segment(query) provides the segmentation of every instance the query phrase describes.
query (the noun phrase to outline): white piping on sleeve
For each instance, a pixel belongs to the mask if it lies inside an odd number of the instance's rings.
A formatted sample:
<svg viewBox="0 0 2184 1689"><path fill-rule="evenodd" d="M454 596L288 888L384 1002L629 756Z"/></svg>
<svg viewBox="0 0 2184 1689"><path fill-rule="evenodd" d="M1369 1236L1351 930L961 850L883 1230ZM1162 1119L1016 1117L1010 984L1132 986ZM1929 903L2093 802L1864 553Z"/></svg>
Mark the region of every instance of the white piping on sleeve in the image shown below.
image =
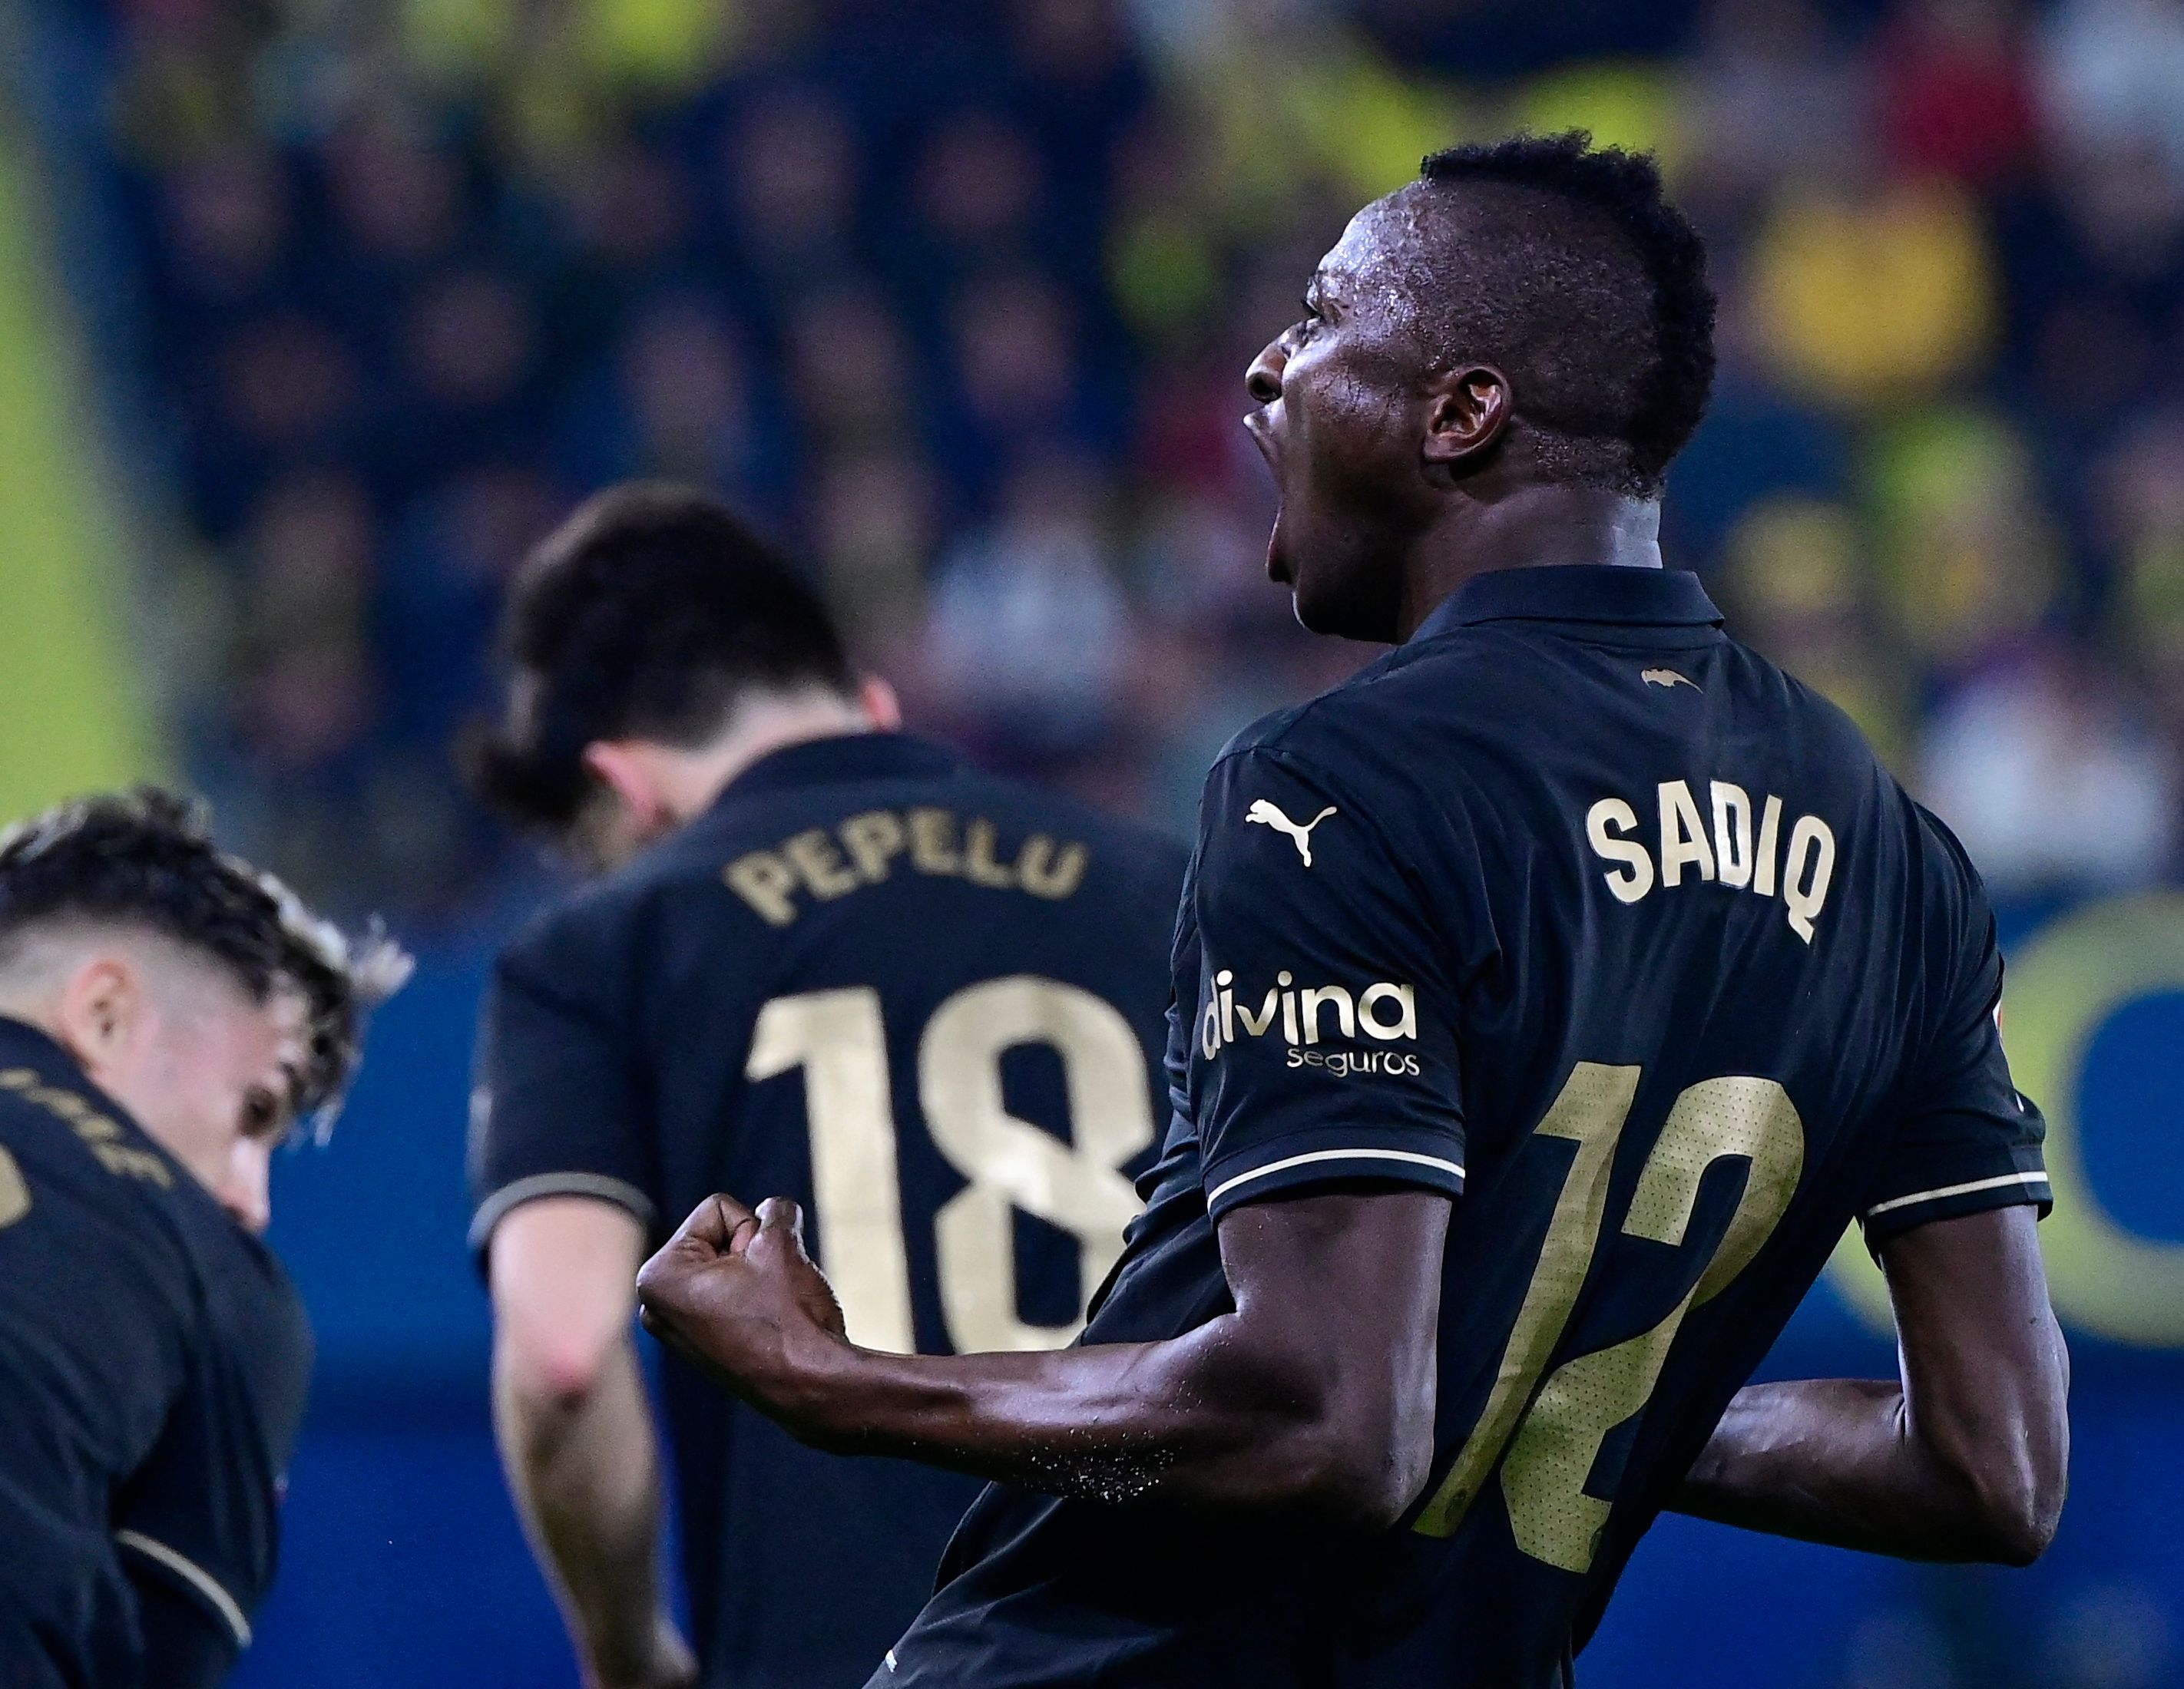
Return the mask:
<svg viewBox="0 0 2184 1689"><path fill-rule="evenodd" d="M246 1648L251 1645L253 1631L240 1605L211 1575L187 1557L166 1545L135 1531L124 1529L115 1531L116 1543L134 1550L172 1571L201 1595L227 1624L240 1647Z"/></svg>
<svg viewBox="0 0 2184 1689"><path fill-rule="evenodd" d="M1334 1149L1302 1153L1279 1159L1234 1175L1207 1193L1209 1205L1238 1186L1301 1165L1344 1160L1396 1162L1426 1166L1463 1178L1463 1166L1445 1158L1412 1152L1388 1149Z"/></svg>

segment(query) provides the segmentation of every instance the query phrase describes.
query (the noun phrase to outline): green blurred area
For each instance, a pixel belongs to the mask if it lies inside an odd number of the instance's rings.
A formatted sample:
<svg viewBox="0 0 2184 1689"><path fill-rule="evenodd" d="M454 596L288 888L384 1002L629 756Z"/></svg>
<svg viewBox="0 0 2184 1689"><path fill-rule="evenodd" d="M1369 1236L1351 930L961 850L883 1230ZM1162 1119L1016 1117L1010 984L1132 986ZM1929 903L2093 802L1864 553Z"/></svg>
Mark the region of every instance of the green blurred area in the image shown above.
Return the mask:
<svg viewBox="0 0 2184 1689"><path fill-rule="evenodd" d="M130 658L124 525L95 427L91 383L52 258L48 208L36 186L39 165L14 114L0 110L0 817L15 819L73 793L153 775L163 759L136 665Z"/></svg>

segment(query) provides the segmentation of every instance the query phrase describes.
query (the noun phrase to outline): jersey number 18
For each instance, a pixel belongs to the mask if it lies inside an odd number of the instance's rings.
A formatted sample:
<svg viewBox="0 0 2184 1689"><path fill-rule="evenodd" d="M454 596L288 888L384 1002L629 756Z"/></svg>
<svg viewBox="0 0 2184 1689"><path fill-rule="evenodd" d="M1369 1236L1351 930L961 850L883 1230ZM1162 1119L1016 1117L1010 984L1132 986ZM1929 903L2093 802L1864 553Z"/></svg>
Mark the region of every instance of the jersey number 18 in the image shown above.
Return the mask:
<svg viewBox="0 0 2184 1689"><path fill-rule="evenodd" d="M926 1023L918 1046L919 1106L933 1142L968 1184L934 1215L938 1282L950 1344L959 1353L1057 1347L1073 1339L1083 1322L1043 1325L1022 1320L1017 1306L1013 1210L1019 1208L1075 1236L1080 1251L1080 1304L1114 1264L1138 1202L1123 1167L1152 1141L1154 1128L1144 1053L1125 1017L1108 1003L1079 988L1029 975L970 985L944 1000ZM906 1353L916 1347L885 1031L879 993L866 986L773 998L758 1016L745 1075L754 1081L804 1069L820 1260L841 1303L850 1337L864 1347ZM1009 1114L1004 1103L1000 1058L1007 1049L1028 1043L1048 1046L1061 1059L1070 1114L1071 1142Z"/></svg>

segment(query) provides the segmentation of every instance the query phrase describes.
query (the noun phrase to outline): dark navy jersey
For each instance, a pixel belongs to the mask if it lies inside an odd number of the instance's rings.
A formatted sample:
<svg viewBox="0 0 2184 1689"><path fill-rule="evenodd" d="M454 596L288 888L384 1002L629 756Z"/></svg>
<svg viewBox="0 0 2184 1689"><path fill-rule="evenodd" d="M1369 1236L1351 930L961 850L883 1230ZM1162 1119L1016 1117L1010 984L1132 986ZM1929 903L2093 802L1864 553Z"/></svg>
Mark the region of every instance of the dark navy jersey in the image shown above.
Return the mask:
<svg viewBox="0 0 2184 1689"><path fill-rule="evenodd" d="M275 1258L99 1090L57 1043L22 1023L0 1019L0 1658L36 1658L57 1682L158 1686L209 1682L249 1642L250 1617L270 1587L276 1554L278 1494L304 1406L312 1353L302 1306Z"/></svg>
<svg viewBox="0 0 2184 1689"><path fill-rule="evenodd" d="M477 1247L510 1208L535 1197L577 1192L627 1206L656 1242L710 1192L792 1196L805 1206L807 1240L841 1300L851 1338L880 1349L939 1353L1056 1347L1072 1339L1138 1207L1132 1179L1151 1158L1166 1108L1160 1066L1183 848L1057 797L977 772L945 751L902 735L868 734L806 743L769 755L733 781L716 806L643 859L537 921L499 959L487 1011L475 1164ZM805 1686L861 1682L930 1592L940 1552L977 1483L909 1463L844 1461L815 1453L671 1358L665 1376L697 1643L712 1686Z"/></svg>
<svg viewBox="0 0 2184 1689"><path fill-rule="evenodd" d="M1438 1341L1435 1457L1425 1490L1397 1529L1363 1540L1162 1508L986 1491L950 1547L940 1591L873 1683L956 1688L1194 1683L1521 1689L1562 1682L1635 1543L1853 1220L1875 1243L1911 1226L2000 1204L2047 1203L2040 1114L2013 1089L1996 1030L2002 971L1985 894L1958 844L1888 776L1841 712L1725 635L1692 575L1574 566L1493 574L1470 582L1403 647L1326 696L1246 731L1212 771L1176 947L1171 1069L1177 1114L1117 1281L1085 1341L1166 1339L1230 1309L1212 1228L1235 1205L1360 1181L1429 1187L1452 1198Z"/></svg>

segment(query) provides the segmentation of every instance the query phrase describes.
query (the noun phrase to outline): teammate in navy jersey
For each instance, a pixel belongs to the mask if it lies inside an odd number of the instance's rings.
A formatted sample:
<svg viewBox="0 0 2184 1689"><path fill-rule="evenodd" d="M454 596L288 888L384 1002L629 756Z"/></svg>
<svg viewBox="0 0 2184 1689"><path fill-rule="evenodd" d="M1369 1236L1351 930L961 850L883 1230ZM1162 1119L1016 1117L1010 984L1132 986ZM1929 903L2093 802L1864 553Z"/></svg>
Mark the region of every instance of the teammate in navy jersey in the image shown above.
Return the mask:
<svg viewBox="0 0 2184 1689"><path fill-rule="evenodd" d="M836 1450L910 1455L994 1478L952 1544L937 1593L873 1685L1541 1686L1564 1682L1635 1542L1664 1506L1824 1542L1931 1558L2030 1559L2049 1540L2064 1491L2065 1364L2032 1234L2048 1197L2038 1113L2011 1087L1996 1027L2001 967L1980 881L1948 833L1902 792L1839 711L1727 636L1696 579L1663 569L1656 536L1663 474L1704 409L1713 305L1697 236L1663 199L1652 164L1570 136L1455 150L1357 218L1312 277L1304 316L1251 365L1252 419L1283 495L1268 558L1306 626L1399 647L1346 685L1240 735L1212 770L1175 955L1174 1121L1115 1285L1079 1347L1060 1354L902 1359L855 1347L797 1248L793 1208L711 1198L639 1278L646 1319L800 1438ZM1854 1219L1887 1271L1902 1339L1903 1380L1741 1386Z"/></svg>
<svg viewBox="0 0 2184 1689"><path fill-rule="evenodd" d="M1131 1177L1153 1158L1170 943L1184 849L1067 800L978 773L949 751L901 733L886 688L855 681L819 603L778 558L710 499L641 486L601 496L546 543L516 586L509 619L515 680L511 723L478 757L481 783L510 810L622 865L526 929L499 960L484 1025L473 1243L487 1252L498 1327L494 1386L506 1464L593 1681L608 1686L691 1681L696 1668L658 1596L656 1457L632 1342L635 1269L670 1217L720 1186L794 1192L857 1341L882 1351L1044 1350L1072 1339L1137 1207ZM738 1688L861 1681L928 1596L943 1544L978 1488L970 1478L911 1464L832 1462L674 1363L665 1376L701 1681Z"/></svg>
<svg viewBox="0 0 2184 1689"><path fill-rule="evenodd" d="M304 1403L312 1351L304 1309L276 1259L258 1240L269 1219L268 1157L299 1118L324 1112L354 1067L364 1007L398 983L407 961L380 942L354 952L278 885L212 847L198 813L167 794L148 791L68 803L0 835L0 1689L203 1689L223 1678L243 1647L275 1569L281 1485Z"/></svg>

